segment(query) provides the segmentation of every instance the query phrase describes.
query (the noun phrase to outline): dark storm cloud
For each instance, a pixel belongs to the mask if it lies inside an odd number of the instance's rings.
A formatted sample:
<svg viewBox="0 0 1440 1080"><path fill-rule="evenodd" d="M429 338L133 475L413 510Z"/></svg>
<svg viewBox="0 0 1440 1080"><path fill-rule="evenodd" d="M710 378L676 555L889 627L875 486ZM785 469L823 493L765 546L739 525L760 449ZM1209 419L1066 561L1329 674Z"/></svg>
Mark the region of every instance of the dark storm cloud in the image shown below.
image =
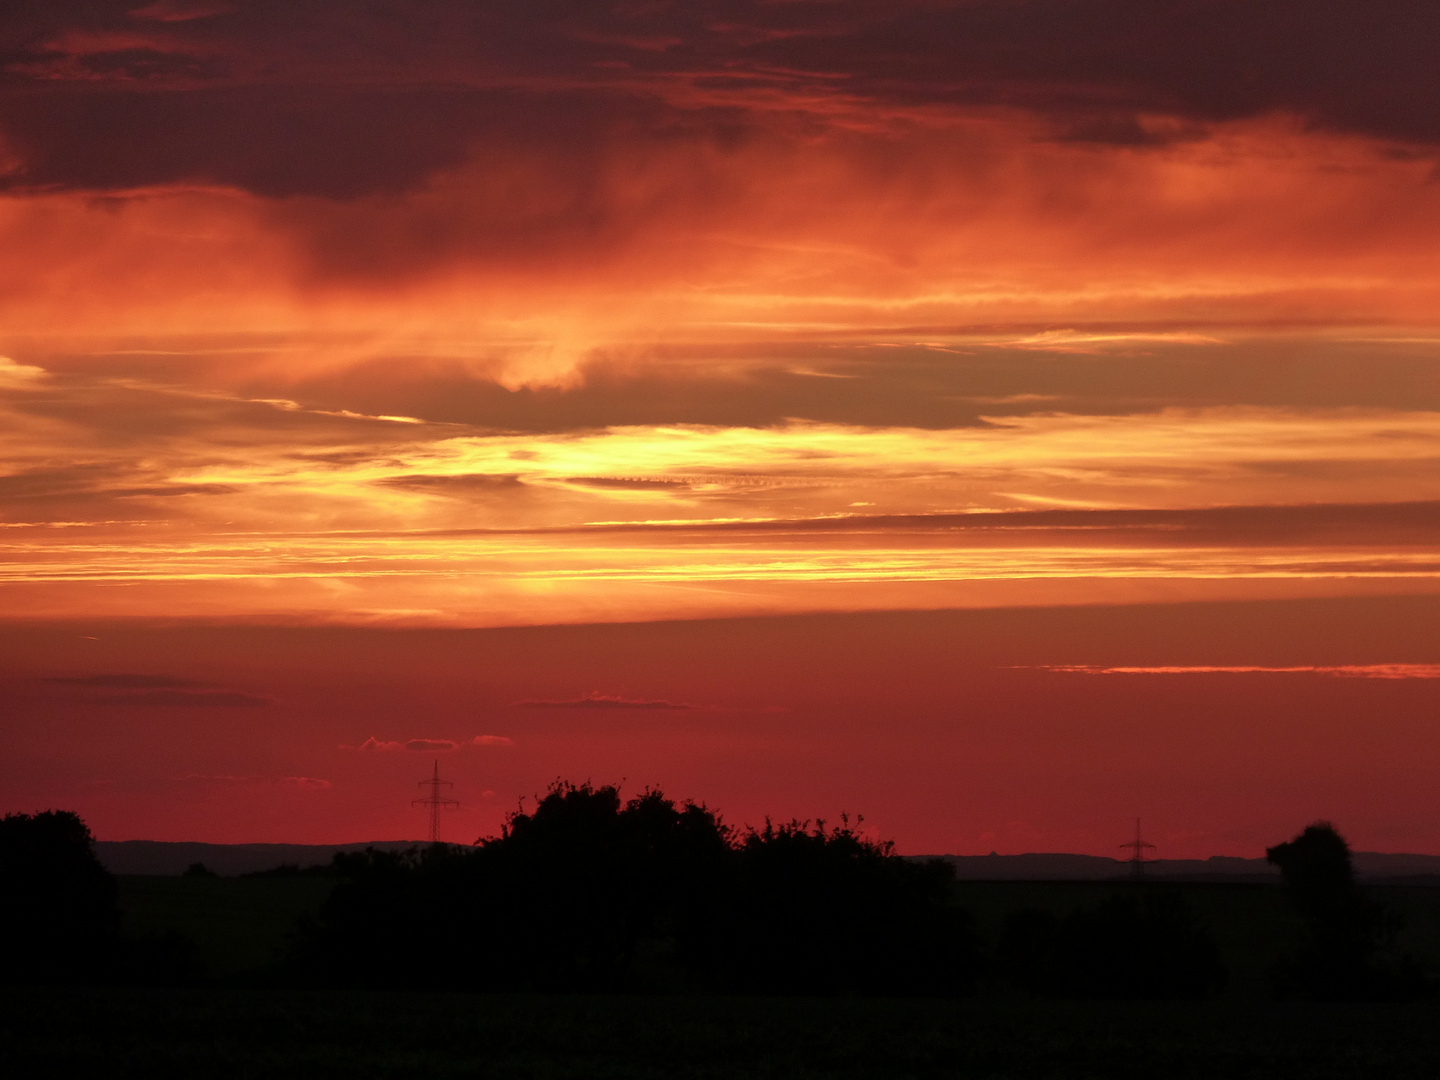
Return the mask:
<svg viewBox="0 0 1440 1080"><path fill-rule="evenodd" d="M1420 144L1440 143L1440 6L1415 0L1366 6L1345 0L1089 0L787 4L761 2L610 4L581 0L412 0L358 4L345 0L238 0L233 4L156 4L135 9L132 0L18 0L0 15L0 111L12 187L123 189L178 182L220 183L274 196L305 194L341 198L404 190L475 153L482 160L522 144L558 147L571 155L628 129L661 140L688 133L722 141L743 138L775 112L809 113L817 124L839 109L1003 105L1029 109L1050 121L1056 138L1133 146L1189 136L1190 126L1283 110L1319 127ZM1174 122L1158 127L1144 119L1157 114Z"/></svg>

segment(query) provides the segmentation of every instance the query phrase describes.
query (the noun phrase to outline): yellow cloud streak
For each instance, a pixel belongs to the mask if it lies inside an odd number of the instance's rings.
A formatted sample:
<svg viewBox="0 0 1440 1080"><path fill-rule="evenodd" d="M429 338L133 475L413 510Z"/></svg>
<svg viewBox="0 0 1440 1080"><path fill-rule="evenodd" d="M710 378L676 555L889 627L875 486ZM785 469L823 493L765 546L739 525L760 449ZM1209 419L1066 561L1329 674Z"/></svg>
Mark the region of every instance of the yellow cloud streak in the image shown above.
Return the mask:
<svg viewBox="0 0 1440 1080"><path fill-rule="evenodd" d="M308 603L334 618L376 607L379 588L389 610L445 611L501 594L512 615L543 609L550 620L578 617L604 599L607 616L654 608L638 589L718 586L780 589L806 584L836 590L868 585L1052 581L1330 582L1440 579L1440 544L1282 539L1264 534L1188 539L1163 522L1117 536L1113 527L1088 524L1034 526L987 512L1026 504L1147 508L1439 498L1440 414L1363 410L1295 411L1231 407L1114 417L1032 416L972 429L865 428L803 423L760 429L692 426L624 427L566 435L453 435L453 426L378 423L372 418L316 414L315 423L355 425L353 442L326 441L319 459L301 430L226 427L164 440L136 467L127 448L90 448L96 469L140 468L144 487L123 488L91 528L55 529L27 514L5 531L0 550L0 588L78 589L167 583L180 587L250 583L275 598L304 580L324 593ZM157 600L137 594L109 600L132 614L158 612ZM966 528L929 528L924 516L968 510ZM216 615L230 603L255 611L257 599L214 599ZM292 418L300 415L286 403L268 406ZM877 518L855 518L855 503Z"/></svg>
<svg viewBox="0 0 1440 1080"><path fill-rule="evenodd" d="M1324 477L1276 480L1274 470L1288 466L1343 463L1382 475L1404 465L1423 466L1440 456L1440 414L1336 410L1309 412L1232 408L1113 417L1037 416L1007 419L990 428L932 430L795 423L778 428L622 427L571 436L465 436L386 447L373 458L345 464L316 464L281 453L182 468L168 478L174 484L221 485L249 490L258 513L289 497L353 508L379 529L403 521L439 527L485 524L433 489L399 487L417 478L513 478L554 498L537 518L509 524L573 524L589 521L791 517L840 512L858 491L890 485L881 512L926 512L1007 507L1022 502L1157 507L1286 502L1357 501L1353 475L1328 487ZM1440 497L1440 479L1425 483L1406 472L1404 496L1369 486L1363 499ZM591 478L642 482L633 487L576 485ZM778 507L772 493L784 490L793 505Z"/></svg>

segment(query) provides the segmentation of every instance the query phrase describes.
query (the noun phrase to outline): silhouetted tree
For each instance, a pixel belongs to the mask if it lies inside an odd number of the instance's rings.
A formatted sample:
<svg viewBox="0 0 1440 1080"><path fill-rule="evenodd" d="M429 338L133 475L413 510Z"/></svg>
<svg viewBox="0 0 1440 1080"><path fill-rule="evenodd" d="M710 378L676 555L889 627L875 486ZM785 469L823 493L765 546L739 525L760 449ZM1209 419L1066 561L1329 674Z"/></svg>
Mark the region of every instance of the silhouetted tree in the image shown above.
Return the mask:
<svg viewBox="0 0 1440 1080"><path fill-rule="evenodd" d="M948 904L954 868L939 859L920 864L896 856L890 843L878 843L861 836L843 817L841 827L827 831L823 823L793 822L746 831L733 850L725 916L688 944L688 958L719 987L736 991L770 993L936 994L967 990L977 975L979 950L967 916Z"/></svg>
<svg viewBox="0 0 1440 1080"><path fill-rule="evenodd" d="M1267 849L1267 861L1279 867L1287 896L1304 923L1301 949L1283 959L1277 971L1277 986L1283 994L1328 1000L1379 999L1417 996L1426 989L1426 980L1411 959L1396 955L1393 947L1400 928L1399 917L1365 895L1356 882L1349 846L1329 821L1310 824L1296 838Z"/></svg>
<svg viewBox="0 0 1440 1080"><path fill-rule="evenodd" d="M12 814L0 819L0 934L5 942L0 950L0 977L9 982L67 982L93 980L110 970L119 939L121 918L116 882L95 857L92 837L85 823L73 812L47 811L32 815Z"/></svg>
<svg viewBox="0 0 1440 1080"><path fill-rule="evenodd" d="M1010 914L999 946L1001 968L1019 987L1042 995L1077 998L1173 999L1207 997L1222 989L1227 978L1216 943L1178 893L1150 886L1140 895L1111 896L1093 908L1077 908L1062 919L1048 912L1026 909Z"/></svg>
<svg viewBox="0 0 1440 1080"><path fill-rule="evenodd" d="M72 811L47 811L33 815L13 814L0 820L0 982L84 983L97 982L155 985L185 985L202 981L206 975L193 942L176 932L133 936L122 935L118 883L97 859L88 826Z"/></svg>
<svg viewBox="0 0 1440 1080"><path fill-rule="evenodd" d="M342 879L313 924L303 930L293 951L297 967L314 980L352 985L612 990L636 985L639 954L693 984L762 992L938 992L961 987L973 976L975 945L962 916L946 906L950 867L911 864L846 827L828 832L795 823L736 836L712 811L694 803L676 804L653 789L623 803L617 788L556 783L530 813L512 813L500 834L469 849L440 846L422 850L337 855L333 868Z"/></svg>
<svg viewBox="0 0 1440 1080"><path fill-rule="evenodd" d="M485 839L470 849L442 846L399 853L374 852L336 855L334 870L343 879L322 909L317 923L304 929L295 949L297 960L313 977L356 985L440 985L552 989L613 989L622 986L641 940L671 941L716 894L728 853L727 830L711 812L693 804L677 805L651 790L623 804L617 788L556 783L530 813L516 812L508 818L500 837ZM444 941L442 965L420 927L428 927ZM348 948L355 939L374 943L362 954Z"/></svg>

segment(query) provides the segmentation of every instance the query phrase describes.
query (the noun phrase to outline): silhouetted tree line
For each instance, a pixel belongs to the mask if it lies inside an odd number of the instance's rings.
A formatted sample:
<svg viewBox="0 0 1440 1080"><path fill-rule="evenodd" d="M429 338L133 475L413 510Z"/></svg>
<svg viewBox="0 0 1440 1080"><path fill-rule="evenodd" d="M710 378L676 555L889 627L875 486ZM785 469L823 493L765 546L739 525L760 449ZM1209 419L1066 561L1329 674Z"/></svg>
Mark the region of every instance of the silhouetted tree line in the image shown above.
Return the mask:
<svg viewBox="0 0 1440 1080"><path fill-rule="evenodd" d="M76 814L63 811L47 811L33 815L11 814L0 820L0 983L67 983L88 982L177 984L196 981L204 974L191 941L177 934L137 936L123 934L117 882L96 858L89 829Z"/></svg>
<svg viewBox="0 0 1440 1080"><path fill-rule="evenodd" d="M947 995L966 992L985 981L1044 996L1083 998L1200 998L1219 992L1226 977L1216 942L1175 887L1149 882L1062 915L1033 909L1011 912L995 949L983 949L968 914L954 904L953 868L943 861L909 861L862 835L843 817L839 828L797 821L736 830L703 805L675 803L654 790L623 802L617 788L557 783L529 813L512 813L500 835L473 845L338 854L328 868L281 867L266 874L291 877L325 872L339 879L316 919L298 929L281 978L308 984L388 988L514 989L591 991L691 989L746 993ZM89 830L73 812L49 812L0 818L0 981L189 984L204 979L193 944L177 934L137 936L123 934L117 883L97 860ZM1320 821L1266 854L1280 870L1300 935L1275 972L1280 994L1328 1000L1394 1000L1431 993L1434 984L1394 947L1400 920L1361 892L1347 846L1333 827ZM198 864L187 875L212 876Z"/></svg>
<svg viewBox="0 0 1440 1080"><path fill-rule="evenodd" d="M949 904L951 869L945 863L916 864L859 835L846 821L837 829L797 822L737 832L702 805L675 803L652 790L623 803L616 788L561 784L540 799L533 813L513 813L501 834L469 849L439 846L420 851L343 853L334 862L343 879L296 945L295 964L317 980L358 986L430 986L586 990L683 985L729 991L788 993L953 993L968 989L979 972L979 949L966 915Z"/></svg>

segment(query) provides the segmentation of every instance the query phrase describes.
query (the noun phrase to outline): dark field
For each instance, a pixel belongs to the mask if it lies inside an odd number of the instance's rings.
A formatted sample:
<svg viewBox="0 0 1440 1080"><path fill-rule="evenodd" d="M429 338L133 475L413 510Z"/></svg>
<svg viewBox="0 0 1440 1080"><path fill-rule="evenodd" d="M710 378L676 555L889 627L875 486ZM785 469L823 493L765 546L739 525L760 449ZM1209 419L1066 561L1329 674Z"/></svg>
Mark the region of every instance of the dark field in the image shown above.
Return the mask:
<svg viewBox="0 0 1440 1080"><path fill-rule="evenodd" d="M231 980L275 963L300 918L314 916L335 885L335 880L321 877L197 877L123 876L118 878L126 931L139 934L176 930L194 942L208 971L219 980Z"/></svg>
<svg viewBox="0 0 1440 1080"><path fill-rule="evenodd" d="M1427 1078L1440 1075L1440 1007L1433 1003L1401 1005L1330 1005L1221 1001L1202 1003L1062 1002L988 998L950 1000L717 998L713 997L372 994L219 989L191 991L45 989L0 992L0 1041L11 1076L198 1077L341 1077L630 1078L871 1078L882 1077L1079 1078ZM437 935L436 963L444 964L443 939Z"/></svg>
<svg viewBox="0 0 1440 1080"><path fill-rule="evenodd" d="M1261 1078L1432 1078L1440 1075L1440 1002L1323 1004L1270 1000L1267 971L1296 930L1283 896L1275 885L1174 884L1218 939L1231 980L1223 997L1203 1002L1066 1001L1030 998L994 981L959 999L725 997L692 993L594 995L319 991L289 989L277 964L296 920L315 913L334 883L326 878L130 878L120 879L128 931L180 931L195 941L214 983L191 989L60 988L0 989L0 1041L8 1074L138 1077L375 1077L600 1078L694 1077ZM973 913L982 939L993 944L1007 912L1026 906L1065 912L1134 886L1089 882L966 882L955 885L955 903ZM1368 891L1406 915L1405 948L1433 965L1440 957L1440 888L1387 886ZM447 966L445 926L395 928L432 938L437 971Z"/></svg>
<svg viewBox="0 0 1440 1080"><path fill-rule="evenodd" d="M1178 890L1216 940L1229 976L1225 997L1254 1001L1270 997L1270 970L1282 953L1294 945L1301 927L1278 884L1184 883L1148 883L1140 888L1157 887ZM1130 885L1098 882L962 882L955 885L956 903L974 915L983 939L995 941L1007 913L1021 907L1041 908L1061 915L1078 906L1093 906L1108 896L1134 888ZM1429 886L1374 885L1367 888L1365 893L1403 915L1403 924L1397 945L1433 970L1440 970L1440 888Z"/></svg>
<svg viewBox="0 0 1440 1080"><path fill-rule="evenodd" d="M191 878L185 877L120 877L122 903L129 932L178 931L194 941L209 972L223 983L247 982L277 960L299 918L314 915L334 885L333 879L310 877ZM1226 997L1253 1000L1268 997L1268 970L1297 933L1297 923L1279 887L1271 884L1228 884L1186 883L1159 886L1179 890L1217 940L1229 975ZM954 885L955 903L973 914L983 940L995 942L1006 913L1025 906L1063 913L1077 906L1090 906L1130 885L1095 882L1003 882L961 882ZM1440 887L1390 885L1369 887L1366 892L1404 915L1400 946L1434 970L1440 970ZM436 941L443 956L443 933Z"/></svg>

